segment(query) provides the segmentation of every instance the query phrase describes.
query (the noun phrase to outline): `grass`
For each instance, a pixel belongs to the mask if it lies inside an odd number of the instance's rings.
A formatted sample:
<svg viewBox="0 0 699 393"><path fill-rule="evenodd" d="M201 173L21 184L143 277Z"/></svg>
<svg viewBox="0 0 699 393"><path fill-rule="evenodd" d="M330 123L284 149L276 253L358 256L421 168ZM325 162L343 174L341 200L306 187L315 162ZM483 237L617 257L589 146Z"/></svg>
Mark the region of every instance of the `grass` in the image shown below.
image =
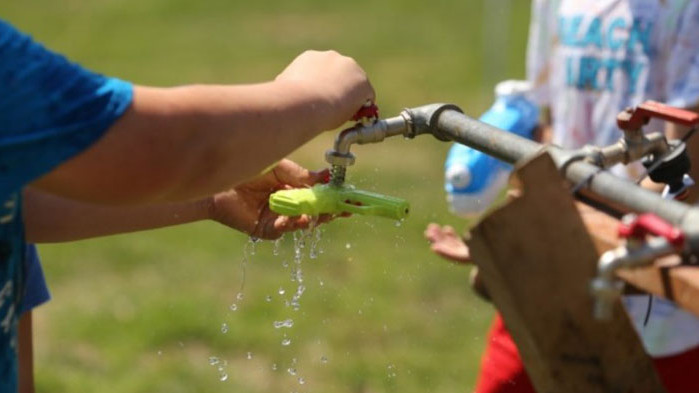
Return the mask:
<svg viewBox="0 0 699 393"><path fill-rule="evenodd" d="M272 243L261 243L245 265L244 300L235 300L242 283L242 259L247 237L210 223L59 245L44 245L40 249L54 299L35 313L37 391L68 392L439 392L470 391L475 379L492 308L474 297L467 286L467 269L445 263L430 253L421 233L428 222L438 221L464 228L468 224L448 214L442 189L442 165L448 145L425 136L415 141L396 140L356 148L357 164L349 172L349 181L359 187L406 198L412 202L412 216L400 226L379 219L358 217L334 222L323 229L320 258L303 260L305 290L299 312L285 306L299 284L290 280L294 249L291 235L284 240L279 255L274 255ZM522 76L528 14L527 2L459 1L296 1L72 0L62 1L28 0L0 3L0 15L53 48L91 68L143 84L168 85L196 82L241 83L272 79L300 50L333 48L356 58L371 76L383 115L394 115L402 108L440 101L456 103L475 116L489 105L495 81ZM300 149L293 158L310 167L323 167L323 151L330 147L334 133L326 133ZM226 360L227 381L220 382L217 367L208 365L211 355ZM275 329L272 322L289 318L295 321L291 329ZM285 333L291 345L280 345ZM235 301L237 312L228 308Z"/></svg>

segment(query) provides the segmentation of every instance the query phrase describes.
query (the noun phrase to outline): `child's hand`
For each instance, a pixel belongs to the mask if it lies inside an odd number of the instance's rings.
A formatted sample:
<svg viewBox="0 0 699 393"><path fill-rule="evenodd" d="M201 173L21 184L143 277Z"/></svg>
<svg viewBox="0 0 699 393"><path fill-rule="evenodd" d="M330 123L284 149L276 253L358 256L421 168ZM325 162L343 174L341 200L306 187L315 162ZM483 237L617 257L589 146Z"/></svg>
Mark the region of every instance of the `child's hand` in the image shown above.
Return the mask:
<svg viewBox="0 0 699 393"><path fill-rule="evenodd" d="M310 171L287 159L279 162L273 169L246 183L240 185L228 191L217 194L213 197L210 216L216 221L261 239L276 239L286 232L307 228L311 223L311 217L304 215L297 217L281 216L271 211L268 204L270 194L278 190L310 186L327 180L329 174L327 170L316 172ZM330 216L321 216L317 223L325 223L333 218Z"/></svg>
<svg viewBox="0 0 699 393"><path fill-rule="evenodd" d="M321 130L330 130L338 127L349 120L367 101L374 101L375 94L366 74L354 59L341 55L334 51L306 51L295 59L276 77L276 81L293 85L309 95L320 104L314 111L319 115L318 124Z"/></svg>
<svg viewBox="0 0 699 393"><path fill-rule="evenodd" d="M424 235L431 244L431 250L443 257L454 262L461 263L467 263L471 262L469 249L452 227L448 226L443 227L434 223L430 223L425 230Z"/></svg>

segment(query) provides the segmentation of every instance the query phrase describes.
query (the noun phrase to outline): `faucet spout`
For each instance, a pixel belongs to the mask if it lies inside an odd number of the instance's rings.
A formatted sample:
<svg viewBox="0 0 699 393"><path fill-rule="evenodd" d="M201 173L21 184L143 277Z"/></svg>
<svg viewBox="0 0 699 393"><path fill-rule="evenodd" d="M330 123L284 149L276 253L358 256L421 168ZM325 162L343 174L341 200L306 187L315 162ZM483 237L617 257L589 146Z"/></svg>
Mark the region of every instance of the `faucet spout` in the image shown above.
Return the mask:
<svg viewBox="0 0 699 393"><path fill-rule="evenodd" d="M604 321L612 319L614 303L621 295L623 288L623 282L615 277L615 273L622 268L636 268L650 265L658 258L676 253L677 249L673 244L663 237L653 237L646 242L638 245L628 244L606 252L602 254L598 262L598 275L591 281L590 290L595 299L593 314L596 319Z"/></svg>

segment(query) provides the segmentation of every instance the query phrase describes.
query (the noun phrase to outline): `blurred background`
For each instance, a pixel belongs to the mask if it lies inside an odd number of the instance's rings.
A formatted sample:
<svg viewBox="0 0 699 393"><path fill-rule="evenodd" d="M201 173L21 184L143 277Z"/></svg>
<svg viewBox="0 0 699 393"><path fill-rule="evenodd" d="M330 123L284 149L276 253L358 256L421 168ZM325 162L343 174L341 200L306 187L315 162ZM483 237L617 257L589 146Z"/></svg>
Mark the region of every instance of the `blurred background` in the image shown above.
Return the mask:
<svg viewBox="0 0 699 393"><path fill-rule="evenodd" d="M287 305L300 287L293 279L295 241L288 234L276 250L270 241L252 247L247 237L214 223L205 222L182 227L73 243L39 247L53 299L35 312L36 369L38 392L469 392L474 385L492 307L473 296L467 284L469 268L452 265L431 254L422 233L428 222L448 223L464 231L471 223L448 214L443 187L443 162L449 145L425 135L411 142L399 138L376 145L354 147L357 163L349 171L348 182L358 187L408 199L412 205L411 217L401 225L377 218L361 217L339 220L323 227L315 259L310 257L308 241L301 264L305 289L297 311ZM493 102L492 88L499 80L523 77L529 2L509 0L414 1L226 0L25 0L0 3L0 16L50 47L94 70L143 84L166 86L190 83L246 83L270 80L304 49L335 49L358 60L371 77L383 116L395 116L401 109L434 102L453 102L475 117ZM324 167L323 152L331 146L335 132L329 132L304 145L292 157L311 169ZM275 322L290 320L294 326L275 328Z"/></svg>

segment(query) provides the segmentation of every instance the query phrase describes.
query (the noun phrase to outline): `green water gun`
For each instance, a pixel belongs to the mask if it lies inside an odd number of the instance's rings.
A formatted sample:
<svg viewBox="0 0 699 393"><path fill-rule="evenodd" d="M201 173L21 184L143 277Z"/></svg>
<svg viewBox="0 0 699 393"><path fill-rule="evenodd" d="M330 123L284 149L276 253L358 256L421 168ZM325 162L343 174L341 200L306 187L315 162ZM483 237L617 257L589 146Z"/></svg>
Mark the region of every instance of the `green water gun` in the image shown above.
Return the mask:
<svg viewBox="0 0 699 393"><path fill-rule="evenodd" d="M277 191L270 196L269 203L271 210L279 214L289 216L298 216L304 214L312 216L317 216L323 214L332 214L337 215L345 213L379 216L399 220L406 218L409 212L409 203L403 199L355 189L344 185L340 186L329 184L322 184L308 188Z"/></svg>

